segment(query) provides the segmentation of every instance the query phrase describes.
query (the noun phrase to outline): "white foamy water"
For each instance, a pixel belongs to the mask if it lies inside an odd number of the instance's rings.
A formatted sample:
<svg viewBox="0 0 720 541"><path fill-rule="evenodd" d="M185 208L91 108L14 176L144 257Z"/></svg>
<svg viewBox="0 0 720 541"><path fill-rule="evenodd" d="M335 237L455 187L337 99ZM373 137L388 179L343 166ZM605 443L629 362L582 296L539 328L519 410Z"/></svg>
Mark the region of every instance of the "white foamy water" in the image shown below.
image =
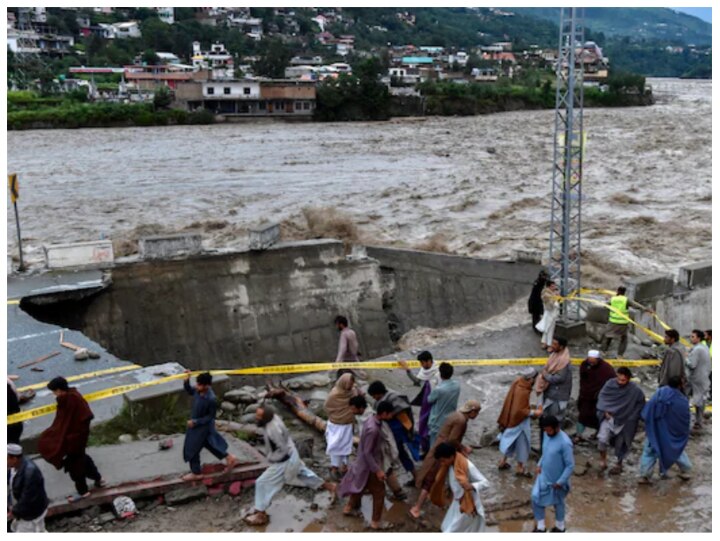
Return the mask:
<svg viewBox="0 0 720 541"><path fill-rule="evenodd" d="M296 235L303 236L302 208L309 206L332 206L349 215L358 226L362 241L414 246L434 235L456 253L492 258L510 259L515 249L547 250L552 162L553 111L522 111L474 117L409 119L380 123L247 123L227 125L9 132L8 137L8 168L20 174L22 190L20 205L28 260L40 261L42 244L107 238L132 239L141 233L201 228L210 247L237 247L245 244L244 229L264 219L287 220ZM711 252L711 81L651 80L658 103L651 107L586 110L585 123L588 136L585 167L583 224L586 282L615 282L616 277L672 269L684 263L709 259ZM8 249L15 250L15 226L8 212Z"/></svg>

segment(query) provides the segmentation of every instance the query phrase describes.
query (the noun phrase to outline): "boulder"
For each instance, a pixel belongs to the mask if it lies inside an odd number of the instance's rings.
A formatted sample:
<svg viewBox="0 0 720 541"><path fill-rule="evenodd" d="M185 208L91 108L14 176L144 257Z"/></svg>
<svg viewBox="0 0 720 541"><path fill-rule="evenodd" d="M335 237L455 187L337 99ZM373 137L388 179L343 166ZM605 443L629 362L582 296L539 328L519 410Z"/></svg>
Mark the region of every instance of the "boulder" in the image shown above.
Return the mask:
<svg viewBox="0 0 720 541"><path fill-rule="evenodd" d="M77 350L76 350L74 354L74 359L77 361L84 361L88 359L90 357L89 352L86 348L81 348Z"/></svg>
<svg viewBox="0 0 720 541"><path fill-rule="evenodd" d="M135 440L131 434L123 434L118 437L118 441L121 443L125 444L130 443Z"/></svg>
<svg viewBox="0 0 720 541"><path fill-rule="evenodd" d="M236 405L231 402L227 401L223 401L220 406L222 410L226 411L231 412L235 411L237 409Z"/></svg>
<svg viewBox="0 0 720 541"><path fill-rule="evenodd" d="M302 438L298 438L294 440L296 445L297 450L300 458L305 459L313 458L314 439L311 437L306 437Z"/></svg>
<svg viewBox="0 0 720 541"><path fill-rule="evenodd" d="M241 388L228 391L224 396L224 400L237 404L248 404L255 403L261 397L254 387L245 386Z"/></svg>
<svg viewBox="0 0 720 541"><path fill-rule="evenodd" d="M243 415L246 415L252 413L254 417L254 415L257 408L261 406L259 402L258 403L254 403L247 405L243 411Z"/></svg>

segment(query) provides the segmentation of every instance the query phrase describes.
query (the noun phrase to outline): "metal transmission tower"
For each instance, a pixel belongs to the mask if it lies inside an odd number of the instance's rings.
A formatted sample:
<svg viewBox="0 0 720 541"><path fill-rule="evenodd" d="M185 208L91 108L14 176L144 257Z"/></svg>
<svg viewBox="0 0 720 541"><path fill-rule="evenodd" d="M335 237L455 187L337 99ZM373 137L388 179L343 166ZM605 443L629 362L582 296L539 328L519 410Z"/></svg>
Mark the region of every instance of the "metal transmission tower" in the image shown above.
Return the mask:
<svg viewBox="0 0 720 541"><path fill-rule="evenodd" d="M583 123L583 70L581 54L584 42L584 32L578 8L561 8L560 16L559 51L556 68L556 95L553 167L549 270L550 278L558 284L562 297L580 288L581 254L581 199L584 140ZM561 303L561 318L566 321L579 319L579 303Z"/></svg>

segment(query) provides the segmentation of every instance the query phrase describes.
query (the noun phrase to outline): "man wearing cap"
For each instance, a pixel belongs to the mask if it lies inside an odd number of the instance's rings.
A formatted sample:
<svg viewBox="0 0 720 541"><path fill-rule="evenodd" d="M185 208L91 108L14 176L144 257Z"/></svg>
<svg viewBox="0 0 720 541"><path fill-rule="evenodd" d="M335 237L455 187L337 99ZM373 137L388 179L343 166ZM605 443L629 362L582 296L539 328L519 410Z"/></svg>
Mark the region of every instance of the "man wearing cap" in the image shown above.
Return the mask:
<svg viewBox="0 0 720 541"><path fill-rule="evenodd" d="M453 446L459 452L468 457L472 450L469 446L463 445L462 441L466 432L469 420L477 418L481 408L479 402L469 399L459 410L449 415L439 432L434 444L427 454L415 478L416 486L422 490L415 505L408 512L416 519L420 517L420 511L422 506L429 494L440 466L434 455L435 449L442 443L447 443Z"/></svg>
<svg viewBox="0 0 720 541"><path fill-rule="evenodd" d="M500 470L510 469L509 458L516 457L517 461L516 476L532 477L532 473L525 471L525 465L529 457L530 450L531 430L530 422L531 418L541 416L542 408L532 409L530 402L534 381L537 376L538 372L534 367L529 367L515 380L507 394L500 414L498 418L498 426L501 433L499 437L499 448L503 456L498 466Z"/></svg>
<svg viewBox="0 0 720 541"><path fill-rule="evenodd" d="M45 517L49 501L45 492L44 479L39 469L33 461L24 457L22 446L12 443L7 445L7 466L10 473L9 490L10 500L8 514L8 520L12 519L11 531L19 533L35 533L46 532L45 525Z"/></svg>
<svg viewBox="0 0 720 541"><path fill-rule="evenodd" d="M577 445L583 438L583 433L587 427L593 428L597 431L600 425L597 415L596 407L599 394L606 382L616 376L615 371L611 365L601 358L599 350L590 350L585 360L580 364L579 371L580 388L577 401L578 413L578 420L576 424L576 433L572 441Z"/></svg>

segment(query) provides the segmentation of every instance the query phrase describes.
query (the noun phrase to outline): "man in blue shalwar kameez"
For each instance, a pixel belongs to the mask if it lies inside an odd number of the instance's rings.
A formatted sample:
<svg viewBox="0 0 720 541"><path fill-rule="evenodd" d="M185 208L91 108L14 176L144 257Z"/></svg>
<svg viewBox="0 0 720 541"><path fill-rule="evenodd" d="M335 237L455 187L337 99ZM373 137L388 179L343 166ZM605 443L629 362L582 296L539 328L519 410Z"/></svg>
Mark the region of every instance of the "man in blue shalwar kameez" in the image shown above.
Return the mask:
<svg viewBox="0 0 720 541"><path fill-rule="evenodd" d="M183 456L185 462L189 462L192 473L183 476L183 480L195 480L202 477L200 458L201 449L205 448L220 460L226 459L226 466L229 471L237 462L236 457L227 452L228 444L215 428L215 421L217 406L216 397L211 387L212 381L212 375L208 372L197 375L195 388L191 387L189 372L184 381L184 390L192 396L191 419L187 421L187 429L184 443Z"/></svg>
<svg viewBox="0 0 720 541"><path fill-rule="evenodd" d="M565 532L565 499L570 490L570 478L574 470L573 444L569 436L560 428L558 419L553 416L543 416L540 421L544 432L542 450L542 455L538 463L536 480L531 493L532 506L536 525L534 532L545 532L545 508L551 506L555 507L555 525L551 532Z"/></svg>

